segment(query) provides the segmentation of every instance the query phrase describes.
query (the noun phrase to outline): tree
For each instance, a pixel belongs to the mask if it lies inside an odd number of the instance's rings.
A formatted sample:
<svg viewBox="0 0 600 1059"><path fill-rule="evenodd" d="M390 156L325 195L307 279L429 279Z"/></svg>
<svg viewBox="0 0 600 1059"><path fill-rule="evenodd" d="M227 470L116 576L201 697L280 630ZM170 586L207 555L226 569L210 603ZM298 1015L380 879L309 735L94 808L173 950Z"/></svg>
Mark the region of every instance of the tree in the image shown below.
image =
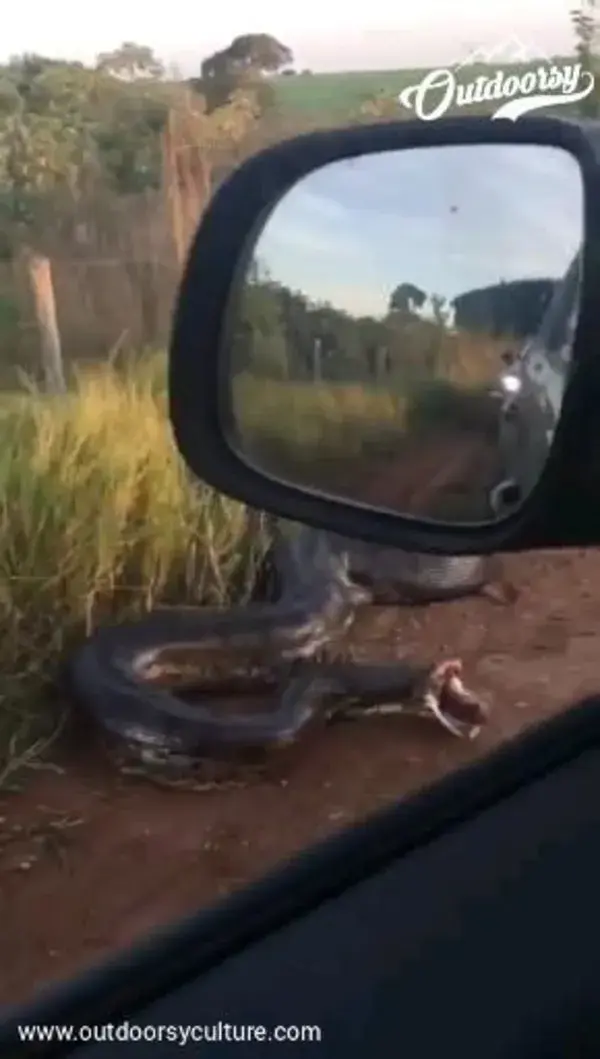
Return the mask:
<svg viewBox="0 0 600 1059"><path fill-rule="evenodd" d="M22 55L12 56L3 71L4 77L14 85L21 98L27 99L39 77L48 71L53 70L77 69L81 70L85 69L81 62L68 62L64 60L51 58L33 53L25 53Z"/></svg>
<svg viewBox="0 0 600 1059"><path fill-rule="evenodd" d="M61 195L76 196L98 177L103 166L101 141L103 129L114 122L119 100L127 87L105 74L79 64L26 55L12 60L1 72L0 111L0 206L3 220L27 226L26 241L32 236L37 244ZM130 119L123 138L131 139L132 123Z"/></svg>
<svg viewBox="0 0 600 1059"><path fill-rule="evenodd" d="M233 355L236 372L247 372L262 378L286 378L292 381L318 380L324 383L350 383L384 385L406 391L439 380L451 381L466 376L460 357L464 347L454 330L449 329L450 308L442 297L434 295L429 299L432 310L431 318L393 309L384 319L370 316L356 317L331 305L316 302L306 295L275 281L261 262L255 258L246 277L233 321ZM411 304L417 291L419 303L426 300L422 291L410 284L404 284L411 296Z"/></svg>
<svg viewBox="0 0 600 1059"><path fill-rule="evenodd" d="M445 298L439 295L433 294L430 299L431 309L433 322L439 327L445 329L448 327L451 314L451 309Z"/></svg>
<svg viewBox="0 0 600 1059"><path fill-rule="evenodd" d="M235 91L241 90L252 93L263 111L272 104L274 97L272 88L265 79L265 74L276 72L293 62L293 53L289 48L268 34L246 34L235 38L228 48L216 52L203 61L201 67L201 77L191 82L193 88L205 95L210 110L226 103Z"/></svg>
<svg viewBox="0 0 600 1059"><path fill-rule="evenodd" d="M165 74L165 69L163 64L155 55L150 47L130 42L123 42L120 47L110 52L102 53L97 56L96 65L97 69L113 77L127 81L148 80L158 80L163 78Z"/></svg>
<svg viewBox="0 0 600 1059"><path fill-rule="evenodd" d="M227 50L230 61L240 69L244 68L266 73L274 73L293 62L293 54L291 50L269 34L247 34L236 37Z"/></svg>
<svg viewBox="0 0 600 1059"><path fill-rule="evenodd" d="M76 193L82 171L88 160L87 151L86 132L74 124L66 124L58 117L33 114L20 110L13 114L3 122L0 131L0 220L16 231L23 226L29 231L40 230L51 209L52 196L64 192Z"/></svg>
<svg viewBox="0 0 600 1059"><path fill-rule="evenodd" d="M0 75L0 121L2 121L10 115L17 113L22 108L22 99L15 83L5 75Z"/></svg>
<svg viewBox="0 0 600 1059"><path fill-rule="evenodd" d="M397 286L390 297L389 304L389 312L395 311L414 314L416 310L422 308L428 296L419 288L409 283L404 283Z"/></svg>
<svg viewBox="0 0 600 1059"><path fill-rule="evenodd" d="M106 98L99 123L95 131L95 139L101 167L109 185L119 192L133 193L160 186L162 162L160 137L165 127L169 111L174 102L174 95L163 84L147 86L135 84L123 86L123 90ZM161 91L150 91L154 87Z"/></svg>
<svg viewBox="0 0 600 1059"><path fill-rule="evenodd" d="M258 267L256 263L242 289L236 316L232 344L232 358L236 373L248 371L257 376L280 379L286 377L288 369L286 339L277 287L268 280L258 280Z"/></svg>

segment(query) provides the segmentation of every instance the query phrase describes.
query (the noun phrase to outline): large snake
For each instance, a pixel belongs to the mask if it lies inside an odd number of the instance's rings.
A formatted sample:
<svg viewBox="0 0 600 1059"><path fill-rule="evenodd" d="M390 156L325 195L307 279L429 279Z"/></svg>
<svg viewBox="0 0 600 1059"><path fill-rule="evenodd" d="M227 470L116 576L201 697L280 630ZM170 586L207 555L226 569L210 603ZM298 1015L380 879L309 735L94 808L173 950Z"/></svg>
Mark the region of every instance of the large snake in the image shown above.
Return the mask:
<svg viewBox="0 0 600 1059"><path fill-rule="evenodd" d="M475 737L487 719L487 709L461 682L461 663L454 659L432 662L402 658L390 664L369 664L326 657L351 626L358 607L377 602L423 603L485 591L491 576L489 559L418 556L355 543L301 526L276 522L269 563L279 591L275 602L256 602L228 609L184 607L156 612L139 621L100 628L69 661L70 680L76 696L105 731L145 767L168 765L183 773L197 762L239 751L270 751L296 744L307 731L336 718L388 712L409 713L436 718L455 736ZM223 695L240 697L260 693L264 703L258 711L225 712Z"/></svg>

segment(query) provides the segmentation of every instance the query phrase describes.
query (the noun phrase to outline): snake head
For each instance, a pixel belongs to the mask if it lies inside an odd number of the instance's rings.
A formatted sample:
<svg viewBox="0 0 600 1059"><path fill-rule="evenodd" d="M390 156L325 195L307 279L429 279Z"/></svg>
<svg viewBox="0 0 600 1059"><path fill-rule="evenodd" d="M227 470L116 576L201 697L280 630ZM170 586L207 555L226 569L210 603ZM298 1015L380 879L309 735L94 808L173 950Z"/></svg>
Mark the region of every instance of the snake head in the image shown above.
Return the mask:
<svg viewBox="0 0 600 1059"><path fill-rule="evenodd" d="M458 658L441 663L433 668L429 675L425 699L427 707L448 730L458 737L475 739L489 718L489 708L479 697L464 686L462 679L463 664Z"/></svg>

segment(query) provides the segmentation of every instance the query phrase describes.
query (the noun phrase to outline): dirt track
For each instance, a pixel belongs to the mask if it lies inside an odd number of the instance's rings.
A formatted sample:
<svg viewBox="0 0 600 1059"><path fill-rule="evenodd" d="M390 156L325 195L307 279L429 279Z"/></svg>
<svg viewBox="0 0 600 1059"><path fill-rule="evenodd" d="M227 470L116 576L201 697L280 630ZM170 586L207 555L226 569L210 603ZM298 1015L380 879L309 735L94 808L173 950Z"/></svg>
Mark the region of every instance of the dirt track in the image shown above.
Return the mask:
<svg viewBox="0 0 600 1059"><path fill-rule="evenodd" d="M372 658L393 657L401 645L431 655L440 651L463 656L470 681L489 696L494 707L490 727L475 744L462 744L429 723L390 718L332 727L300 757L284 783L198 794L161 791L114 774L97 755L83 758L81 747L63 761L65 773L37 772L27 790L0 800L5 840L0 846L0 936L2 940L0 1002L24 999L45 982L69 974L141 935L150 928L207 903L250 880L305 844L427 783L600 685L600 552L574 552L512 557L506 561L507 574L522 590L516 603L503 607L483 598L415 609L374 608L360 620L353 637Z"/></svg>

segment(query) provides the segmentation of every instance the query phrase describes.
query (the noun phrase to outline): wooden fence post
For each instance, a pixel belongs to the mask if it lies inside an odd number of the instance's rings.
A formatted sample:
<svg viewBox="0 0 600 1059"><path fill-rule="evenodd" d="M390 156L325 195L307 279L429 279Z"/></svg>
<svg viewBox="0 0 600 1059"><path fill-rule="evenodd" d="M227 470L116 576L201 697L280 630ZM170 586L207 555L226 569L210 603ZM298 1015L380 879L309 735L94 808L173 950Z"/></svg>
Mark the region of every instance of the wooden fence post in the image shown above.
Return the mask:
<svg viewBox="0 0 600 1059"><path fill-rule="evenodd" d="M25 251L23 257L33 298L36 318L40 336L42 367L46 391L53 394L65 393L67 389L63 363L61 341L58 325L52 273L50 260L46 257L30 251Z"/></svg>

